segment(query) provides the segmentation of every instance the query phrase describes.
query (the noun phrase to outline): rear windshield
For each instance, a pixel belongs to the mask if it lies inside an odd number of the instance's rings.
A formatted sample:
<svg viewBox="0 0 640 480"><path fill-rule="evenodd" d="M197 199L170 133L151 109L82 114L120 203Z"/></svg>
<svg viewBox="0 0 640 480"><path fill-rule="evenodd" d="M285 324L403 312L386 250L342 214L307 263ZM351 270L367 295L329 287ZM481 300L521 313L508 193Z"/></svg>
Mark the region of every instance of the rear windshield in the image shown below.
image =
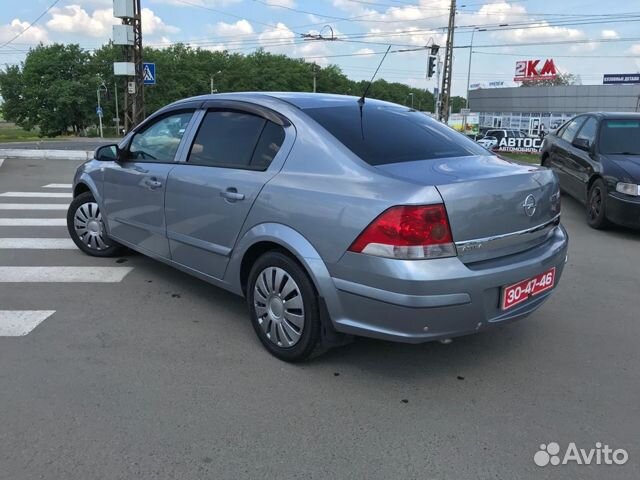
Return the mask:
<svg viewBox="0 0 640 480"><path fill-rule="evenodd" d="M636 120L605 120L602 124L600 135L600 152L604 154L631 154L640 155L640 119Z"/></svg>
<svg viewBox="0 0 640 480"><path fill-rule="evenodd" d="M362 108L362 116L360 106L354 101L354 106L312 108L303 110L354 153L369 164L374 166L379 165L432 159L478 155L488 155L487 151L463 135L421 113L400 107L365 104Z"/></svg>

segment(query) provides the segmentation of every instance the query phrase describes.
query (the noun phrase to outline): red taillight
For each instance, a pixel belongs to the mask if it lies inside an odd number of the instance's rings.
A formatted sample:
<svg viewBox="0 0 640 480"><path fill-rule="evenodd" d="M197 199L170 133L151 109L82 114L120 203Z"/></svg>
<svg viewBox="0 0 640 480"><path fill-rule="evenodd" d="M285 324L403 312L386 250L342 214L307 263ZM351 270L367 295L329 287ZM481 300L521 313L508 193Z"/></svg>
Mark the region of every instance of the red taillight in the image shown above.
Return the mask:
<svg viewBox="0 0 640 480"><path fill-rule="evenodd" d="M456 252L445 208L443 204L423 206L399 206L388 209L373 221L359 236L350 247L349 251L391 258L406 259L416 259L437 258L455 256Z"/></svg>

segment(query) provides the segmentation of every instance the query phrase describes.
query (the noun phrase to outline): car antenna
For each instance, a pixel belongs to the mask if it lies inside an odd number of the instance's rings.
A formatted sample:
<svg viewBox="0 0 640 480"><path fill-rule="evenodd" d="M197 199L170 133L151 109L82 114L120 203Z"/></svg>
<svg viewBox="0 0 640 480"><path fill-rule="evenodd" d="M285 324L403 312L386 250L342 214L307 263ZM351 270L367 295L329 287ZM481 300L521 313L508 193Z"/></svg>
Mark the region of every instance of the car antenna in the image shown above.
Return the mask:
<svg viewBox="0 0 640 480"><path fill-rule="evenodd" d="M365 102L365 98L378 72L381 66L390 50L391 46L392 45L389 45L377 68L374 73L371 79L367 85L360 98L357 103L359 103L361 108L362 108L362 106Z"/></svg>
<svg viewBox="0 0 640 480"><path fill-rule="evenodd" d="M372 77L367 85L358 101L361 130L361 136L364 141L364 137L365 138L364 134L363 115L363 107L365 102L365 98L379 70L386 57L390 50L391 46L390 44L386 51L374 73Z"/></svg>

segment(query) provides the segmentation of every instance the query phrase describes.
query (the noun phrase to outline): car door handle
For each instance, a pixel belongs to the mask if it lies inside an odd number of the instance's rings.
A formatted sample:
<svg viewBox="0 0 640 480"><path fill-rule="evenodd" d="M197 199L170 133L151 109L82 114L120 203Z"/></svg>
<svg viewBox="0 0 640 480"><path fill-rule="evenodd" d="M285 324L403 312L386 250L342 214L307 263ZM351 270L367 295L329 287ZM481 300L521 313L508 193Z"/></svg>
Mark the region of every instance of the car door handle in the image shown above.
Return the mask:
<svg viewBox="0 0 640 480"><path fill-rule="evenodd" d="M244 200L245 196L244 194L238 192L236 188L230 187L232 188L228 188L224 191L220 192L220 195L226 199L232 202L243 200Z"/></svg>
<svg viewBox="0 0 640 480"><path fill-rule="evenodd" d="M163 184L158 180L154 177L152 178L146 178L144 181L145 186L146 186L150 189L154 190L155 189L161 188Z"/></svg>

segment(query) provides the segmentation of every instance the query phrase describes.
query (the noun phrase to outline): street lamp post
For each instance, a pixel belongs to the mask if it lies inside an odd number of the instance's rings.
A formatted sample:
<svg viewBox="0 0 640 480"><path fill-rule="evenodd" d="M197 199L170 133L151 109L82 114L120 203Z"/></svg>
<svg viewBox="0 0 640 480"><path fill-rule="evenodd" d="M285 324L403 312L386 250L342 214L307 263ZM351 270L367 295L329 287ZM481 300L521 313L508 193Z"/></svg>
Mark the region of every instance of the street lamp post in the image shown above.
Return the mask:
<svg viewBox="0 0 640 480"><path fill-rule="evenodd" d="M219 71L218 71L214 74L210 76L210 93L213 94L213 93L217 93L217 89L216 88L214 92L214 77L219 74L222 73L220 69Z"/></svg>
<svg viewBox="0 0 640 480"><path fill-rule="evenodd" d="M486 31L486 29L473 28L472 30L469 51L468 73L467 78L467 91L465 107L469 109L469 102L470 82L470 78L472 59L473 47L473 43L475 31Z"/></svg>
<svg viewBox="0 0 640 480"><path fill-rule="evenodd" d="M103 138L103 125L102 118L103 116L101 106L101 91L107 92L107 88L103 81L98 87L96 92L97 94L97 112L99 119L99 127L100 137Z"/></svg>

